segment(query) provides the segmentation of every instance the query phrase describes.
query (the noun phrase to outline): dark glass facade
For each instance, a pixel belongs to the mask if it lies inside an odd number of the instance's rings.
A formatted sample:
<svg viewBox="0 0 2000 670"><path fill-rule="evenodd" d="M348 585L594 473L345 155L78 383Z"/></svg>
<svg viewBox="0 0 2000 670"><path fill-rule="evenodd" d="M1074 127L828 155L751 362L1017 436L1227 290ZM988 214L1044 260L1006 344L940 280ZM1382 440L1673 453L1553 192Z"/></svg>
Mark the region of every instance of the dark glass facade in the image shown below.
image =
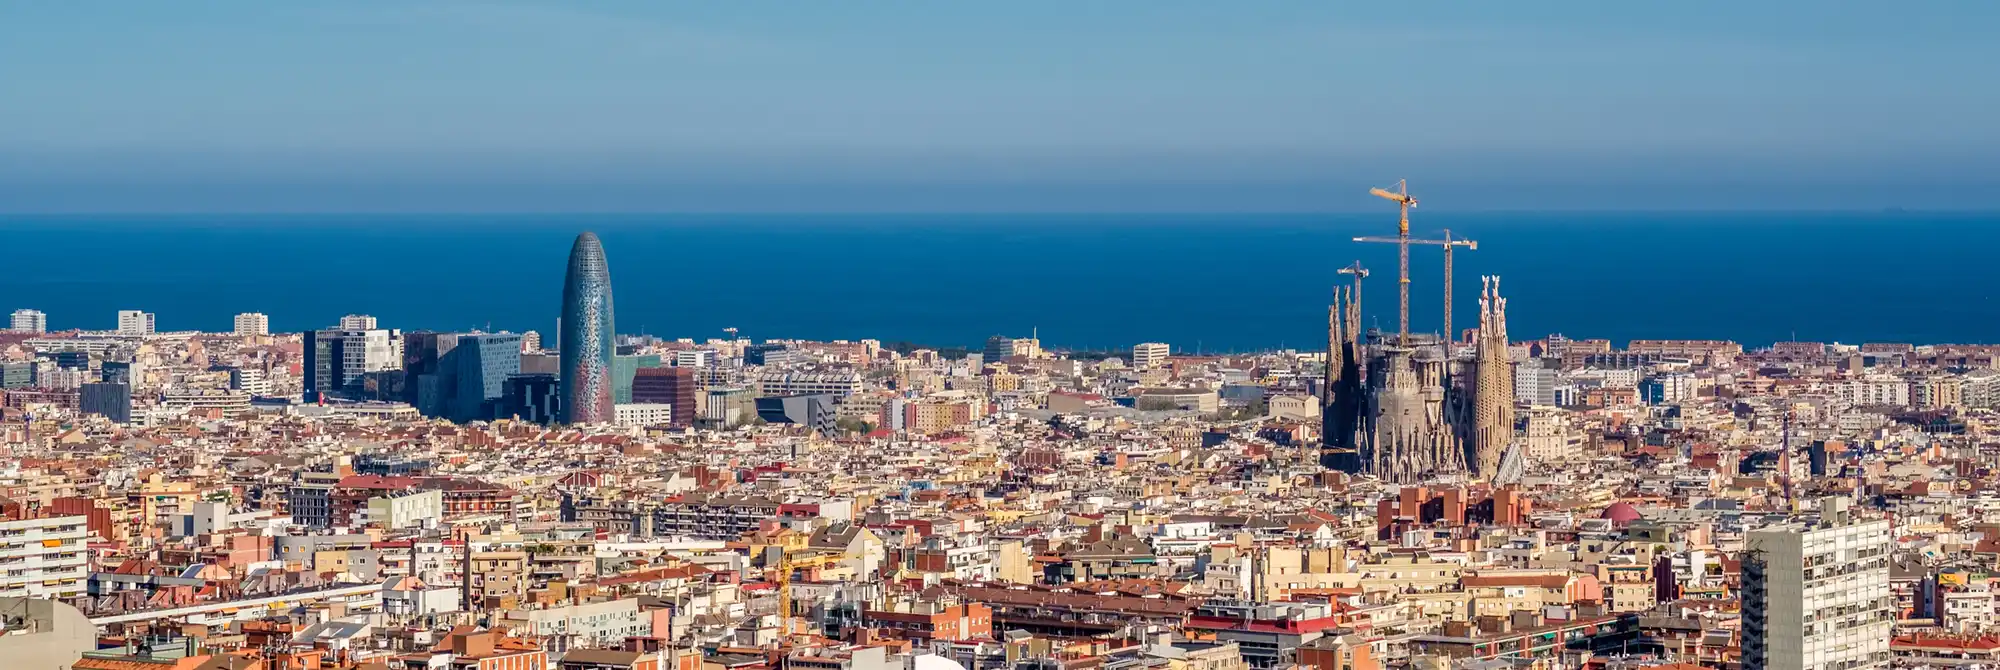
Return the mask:
<svg viewBox="0 0 2000 670"><path fill-rule="evenodd" d="M557 420L559 409L559 385L555 376L544 374L522 374L507 378L503 384L502 416L539 424L551 424Z"/></svg>
<svg viewBox="0 0 2000 670"><path fill-rule="evenodd" d="M634 403L655 403L671 405L672 425L680 427L693 426L695 418L695 397L698 390L693 368L677 367L655 367L636 370L632 386L632 398Z"/></svg>
<svg viewBox="0 0 2000 670"><path fill-rule="evenodd" d="M596 234L587 232L577 236L570 253L562 299L559 357L559 389L561 421L570 424L609 423L615 419L612 361L615 350L612 288L604 249Z"/></svg>
<svg viewBox="0 0 2000 670"><path fill-rule="evenodd" d="M521 373L521 335L508 333L474 333L468 334L414 333L405 337L405 395L414 397L412 404L421 414L461 423L501 418L499 406L506 378Z"/></svg>
<svg viewBox="0 0 2000 670"><path fill-rule="evenodd" d="M304 335L303 347L305 360L302 366L304 387L303 400L309 403L322 401L323 396L338 393L344 386L342 362L345 342L336 331L307 331Z"/></svg>
<svg viewBox="0 0 2000 670"><path fill-rule="evenodd" d="M641 369L662 367L663 363L660 355L638 355L618 354L613 359L614 384L613 388L615 404L633 403L633 384L636 373Z"/></svg>
<svg viewBox="0 0 2000 670"><path fill-rule="evenodd" d="M84 383L79 389L79 408L82 413L104 416L117 423L130 423L132 408L131 387L124 383L112 382Z"/></svg>
<svg viewBox="0 0 2000 670"><path fill-rule="evenodd" d="M506 379L520 372L521 336L516 334L476 334L461 336L458 344L447 358L447 368L454 370L454 385L448 418L460 422L495 419L496 405L503 395L503 386Z"/></svg>

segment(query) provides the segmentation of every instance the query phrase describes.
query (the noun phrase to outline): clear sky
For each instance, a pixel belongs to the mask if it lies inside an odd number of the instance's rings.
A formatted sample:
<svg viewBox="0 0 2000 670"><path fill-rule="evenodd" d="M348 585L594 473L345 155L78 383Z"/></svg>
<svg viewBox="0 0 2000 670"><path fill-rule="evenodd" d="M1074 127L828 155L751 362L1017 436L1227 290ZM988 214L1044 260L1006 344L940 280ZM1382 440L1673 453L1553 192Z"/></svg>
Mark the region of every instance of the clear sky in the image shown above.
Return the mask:
<svg viewBox="0 0 2000 670"><path fill-rule="evenodd" d="M994 2L527 1L0 0L0 211L260 211L1349 210L1374 206L1364 188L1409 176L1431 207L1471 209L1678 208L2000 208L2000 3L1990 0L1350 1L1014 0Z"/></svg>

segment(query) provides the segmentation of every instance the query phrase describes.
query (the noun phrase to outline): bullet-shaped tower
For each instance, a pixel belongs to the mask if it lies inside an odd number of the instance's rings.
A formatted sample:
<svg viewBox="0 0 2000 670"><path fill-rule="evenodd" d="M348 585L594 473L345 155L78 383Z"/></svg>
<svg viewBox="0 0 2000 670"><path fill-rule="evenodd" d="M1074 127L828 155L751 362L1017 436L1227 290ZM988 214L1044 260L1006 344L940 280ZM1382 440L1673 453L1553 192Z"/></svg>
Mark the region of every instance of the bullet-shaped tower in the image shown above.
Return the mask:
<svg viewBox="0 0 2000 670"><path fill-rule="evenodd" d="M586 232L577 237L570 253L563 291L560 331L559 360L560 369L559 398L562 422L572 424L608 423L614 420L612 361L615 352L612 290L606 257L601 242L594 233Z"/></svg>

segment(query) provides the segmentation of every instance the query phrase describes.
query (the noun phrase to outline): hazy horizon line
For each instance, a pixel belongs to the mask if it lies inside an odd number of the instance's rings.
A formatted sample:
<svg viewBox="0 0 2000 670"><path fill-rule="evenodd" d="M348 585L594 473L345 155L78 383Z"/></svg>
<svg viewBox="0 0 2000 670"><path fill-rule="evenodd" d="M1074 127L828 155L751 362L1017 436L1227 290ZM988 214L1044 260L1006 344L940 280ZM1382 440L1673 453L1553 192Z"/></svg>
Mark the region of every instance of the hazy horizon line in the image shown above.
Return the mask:
<svg viewBox="0 0 2000 670"><path fill-rule="evenodd" d="M80 219L146 217L175 218L215 217L230 218L263 217L314 218L375 217L423 217L436 218L491 217L520 218L556 216L604 218L671 217L934 217L941 216L980 217L1024 216L1111 217L1141 216L1154 217L1197 217L1230 216L1267 217L1395 215L1392 208L1363 209L1277 210L1218 209L1214 210L1108 210L1033 209L1011 210L988 209L860 210L755 210L751 209L598 211L561 209L524 211L520 210L190 210L110 210L88 211L66 210L0 210L0 220L33 217ZM1545 215L1578 216L1636 214L1781 216L1786 215L2000 215L2000 207L1874 207L1679 208L1638 206L1626 208L1589 207L1572 209L1496 208L1425 209L1412 214L1413 221L1423 216L1496 215Z"/></svg>

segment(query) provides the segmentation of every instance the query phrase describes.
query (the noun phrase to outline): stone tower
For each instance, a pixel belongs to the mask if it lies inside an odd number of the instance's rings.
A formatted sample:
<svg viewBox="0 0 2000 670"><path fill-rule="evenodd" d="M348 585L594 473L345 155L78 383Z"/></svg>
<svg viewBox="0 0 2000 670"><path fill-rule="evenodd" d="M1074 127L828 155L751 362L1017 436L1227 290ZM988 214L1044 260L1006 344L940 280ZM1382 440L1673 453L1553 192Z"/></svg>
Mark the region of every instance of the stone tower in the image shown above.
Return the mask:
<svg viewBox="0 0 2000 670"><path fill-rule="evenodd" d="M1512 440L1514 425L1513 370L1509 357L1506 321L1506 299L1499 296L1499 276L1482 277L1482 293L1478 303L1480 308L1472 412L1471 439L1475 473L1479 476L1490 478L1498 473L1503 453Z"/></svg>
<svg viewBox="0 0 2000 670"><path fill-rule="evenodd" d="M1329 306L1327 379L1323 391L1322 419L1323 423L1322 463L1325 467L1351 473L1364 471L1357 444L1359 415L1364 391L1361 382L1360 355L1355 337L1359 317L1356 304L1345 289L1336 288L1333 303Z"/></svg>

